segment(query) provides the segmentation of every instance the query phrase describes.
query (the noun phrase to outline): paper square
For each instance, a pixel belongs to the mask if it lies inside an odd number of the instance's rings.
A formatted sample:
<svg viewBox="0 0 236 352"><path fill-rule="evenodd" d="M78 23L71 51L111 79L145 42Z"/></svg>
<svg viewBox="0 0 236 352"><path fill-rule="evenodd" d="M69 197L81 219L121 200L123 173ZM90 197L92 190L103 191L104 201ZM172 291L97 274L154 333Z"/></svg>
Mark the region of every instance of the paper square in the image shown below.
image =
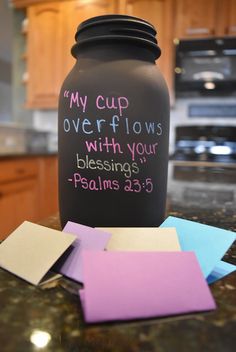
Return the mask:
<svg viewBox="0 0 236 352"><path fill-rule="evenodd" d="M234 232L199 223L175 217L170 216L161 224L160 228L171 227L175 227L178 235L181 248L184 251L194 251L196 255L203 272L205 279L214 269L215 265L217 265L228 249L232 244L236 238L236 234Z"/></svg>
<svg viewBox="0 0 236 352"><path fill-rule="evenodd" d="M203 276L195 255L193 252L128 252L106 251L84 251L82 255L84 263L84 289L81 293L81 301L83 308L86 322L101 322L115 320L124 320L165 316L216 309L215 303L208 286Z"/></svg>
<svg viewBox="0 0 236 352"><path fill-rule="evenodd" d="M179 251L181 250L177 234L175 228L120 228L102 228L112 234L112 235L107 245L106 249L116 251Z"/></svg>
<svg viewBox="0 0 236 352"><path fill-rule="evenodd" d="M77 237L71 234L66 234L56 230L51 229L26 221L25 221L3 241L0 247L0 266L4 269L35 285L38 285L45 275L60 256L73 242Z"/></svg>
<svg viewBox="0 0 236 352"><path fill-rule="evenodd" d="M93 228L83 225L68 221L62 232L70 233L74 234L77 238L71 247L59 260L55 265L53 269L70 278L83 284L83 266L81 254L84 249L89 250L104 250L108 242L111 235L109 233Z"/></svg>
<svg viewBox="0 0 236 352"><path fill-rule="evenodd" d="M232 264L223 261L219 261L221 262L217 263L212 272L208 275L207 280L208 284L211 284L219 280L228 275L236 270L236 266Z"/></svg>

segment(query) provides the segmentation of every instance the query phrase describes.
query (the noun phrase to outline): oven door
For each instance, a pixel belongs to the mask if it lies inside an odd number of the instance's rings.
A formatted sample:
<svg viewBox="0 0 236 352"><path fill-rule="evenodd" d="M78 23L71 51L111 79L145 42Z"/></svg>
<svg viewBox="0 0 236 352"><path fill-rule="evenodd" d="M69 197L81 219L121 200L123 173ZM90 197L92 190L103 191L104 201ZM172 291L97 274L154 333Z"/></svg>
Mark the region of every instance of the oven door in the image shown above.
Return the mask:
<svg viewBox="0 0 236 352"><path fill-rule="evenodd" d="M207 164L212 163L234 164L236 167L236 126L206 126L191 125L187 126L178 126L175 130L175 151L171 159L181 162L198 162Z"/></svg>

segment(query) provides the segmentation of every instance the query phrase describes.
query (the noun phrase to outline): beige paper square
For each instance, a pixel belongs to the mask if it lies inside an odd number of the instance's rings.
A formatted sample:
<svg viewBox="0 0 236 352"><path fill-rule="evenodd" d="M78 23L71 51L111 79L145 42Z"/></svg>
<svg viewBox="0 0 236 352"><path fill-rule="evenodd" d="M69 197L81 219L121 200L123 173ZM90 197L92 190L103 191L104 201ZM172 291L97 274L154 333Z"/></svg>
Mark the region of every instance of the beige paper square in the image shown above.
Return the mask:
<svg viewBox="0 0 236 352"><path fill-rule="evenodd" d="M111 233L112 235L110 239L106 248L107 250L118 251L179 251L181 250L176 230L175 228L102 228L107 232Z"/></svg>
<svg viewBox="0 0 236 352"><path fill-rule="evenodd" d="M35 285L39 284L43 277L62 254L74 241L77 237L74 235L51 229L26 221L25 221L8 237L4 240L0 246L0 265L1 267L18 276Z"/></svg>

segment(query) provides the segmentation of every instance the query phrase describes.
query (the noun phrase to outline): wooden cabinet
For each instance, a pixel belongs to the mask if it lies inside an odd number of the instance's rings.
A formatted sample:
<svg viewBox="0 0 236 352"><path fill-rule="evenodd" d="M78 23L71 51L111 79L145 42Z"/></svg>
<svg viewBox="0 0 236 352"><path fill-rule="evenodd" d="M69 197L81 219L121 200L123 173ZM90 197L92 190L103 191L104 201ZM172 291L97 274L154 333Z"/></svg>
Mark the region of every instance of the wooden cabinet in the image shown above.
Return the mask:
<svg viewBox="0 0 236 352"><path fill-rule="evenodd" d="M63 2L64 25L63 32L64 32L63 39L63 51L62 55L63 65L62 79L64 79L74 65L75 61L70 52L72 47L76 40L74 39L78 25L85 20L91 17L99 16L114 13L116 8L116 0L95 0L85 1L81 0L79 1L73 1Z"/></svg>
<svg viewBox="0 0 236 352"><path fill-rule="evenodd" d="M74 64L74 59L70 53L71 48L74 43L74 36L79 23L92 16L114 13L115 9L115 1L103 0L93 0L89 1L79 0L75 1L57 1L37 3L29 6L27 10L27 15L29 22L27 34L27 69L28 73L27 96L26 106L29 108L53 109L57 108L58 102L58 97L61 85L66 76Z"/></svg>
<svg viewBox="0 0 236 352"><path fill-rule="evenodd" d="M176 3L176 14L175 36L179 38L200 38L218 36L236 35L236 0L200 0L196 1L188 0L178 0Z"/></svg>
<svg viewBox="0 0 236 352"><path fill-rule="evenodd" d="M127 14L133 16L140 17L148 21L156 27L157 31L157 37L158 43L162 51L161 57L157 60L157 64L162 72L166 80L170 92L174 91L173 90L173 68L174 64L173 53L173 27L174 5L174 1L170 0L128 0L120 2L119 12L123 14Z"/></svg>
<svg viewBox="0 0 236 352"><path fill-rule="evenodd" d="M220 2L219 7L219 11L218 20L219 22L218 27L218 31L217 35L222 36L236 36L236 0L225 0Z"/></svg>
<svg viewBox="0 0 236 352"><path fill-rule="evenodd" d="M1 171L0 182L0 239L3 239L7 235L24 220L35 221L37 220L38 183L38 170L37 166L33 160L13 160L7 161L1 161L0 166Z"/></svg>
<svg viewBox="0 0 236 352"><path fill-rule="evenodd" d="M75 61L70 52L71 48L74 43L74 36L77 28L80 23L90 17L113 13L117 12L144 18L154 24L158 30L158 40L163 53L158 63L167 81L170 90L172 90L173 55L172 51L173 27L173 12L174 0L95 0L86 1L82 0L72 1L45 1L28 6L27 14L29 20L27 42L28 71L27 100L26 106L30 108L57 108L59 90L64 79L72 67Z"/></svg>
<svg viewBox="0 0 236 352"><path fill-rule="evenodd" d="M226 34L231 36L236 36L236 1L234 0L228 0L228 14L229 20L227 24L227 18L226 21Z"/></svg>
<svg viewBox="0 0 236 352"><path fill-rule="evenodd" d="M57 108L59 90L64 79L72 67L75 61L70 52L71 48L74 43L74 38L76 29L80 23L90 17L114 13L126 14L143 18L154 24L158 31L158 41L163 53L157 62L166 79L170 91L172 91L173 53L173 24L174 6L175 0L91 0L87 1L81 0L46 1L20 0L13 0L15 7L24 5L27 6L27 14L29 21L28 29L26 38L27 42L27 60L28 82L26 86L27 92L27 98L26 107L44 109L50 108L54 109Z"/></svg>
<svg viewBox="0 0 236 352"><path fill-rule="evenodd" d="M25 158L15 158L0 161L0 240L3 239L25 220L35 222L44 218L57 212L58 208L57 203L57 156L52 156L48 157Z"/></svg>
<svg viewBox="0 0 236 352"><path fill-rule="evenodd" d="M27 13L29 21L27 40L27 67L28 73L27 96L27 107L32 108L55 108L58 97L59 88L61 83L62 57L62 18L61 3L57 2L49 2L42 4L38 4L33 6L29 6Z"/></svg>
<svg viewBox="0 0 236 352"><path fill-rule="evenodd" d="M39 202L39 215L40 219L45 218L53 214L58 211L58 159L54 155L49 157L39 158L39 182L41 186L40 191L38 202Z"/></svg>
<svg viewBox="0 0 236 352"><path fill-rule="evenodd" d="M189 0L177 0L177 8L176 31L176 36L180 38L185 38L206 37L214 35L215 33L217 17L217 0L199 0L195 1Z"/></svg>
<svg viewBox="0 0 236 352"><path fill-rule="evenodd" d="M51 0L12 0L15 7L27 6L27 14L29 21L26 39L27 43L27 61L28 81L26 85L27 95L26 105L30 108L49 109L57 109L58 96L61 84L75 62L70 53L71 48L74 42L74 36L79 23L90 17L112 13L118 13L131 15L143 18L154 24L158 31L157 38L163 53L157 62L166 79L170 92L173 93L173 73L174 57L173 38L200 38L216 36L236 36L236 0L199 0L195 1L189 0Z"/></svg>
<svg viewBox="0 0 236 352"><path fill-rule="evenodd" d="M0 213L1 217L0 224L0 240L4 238L13 230L18 226L25 220L32 221L36 221L37 219L36 206L37 208L37 184L36 177L28 180L20 180L4 185L0 185Z"/></svg>

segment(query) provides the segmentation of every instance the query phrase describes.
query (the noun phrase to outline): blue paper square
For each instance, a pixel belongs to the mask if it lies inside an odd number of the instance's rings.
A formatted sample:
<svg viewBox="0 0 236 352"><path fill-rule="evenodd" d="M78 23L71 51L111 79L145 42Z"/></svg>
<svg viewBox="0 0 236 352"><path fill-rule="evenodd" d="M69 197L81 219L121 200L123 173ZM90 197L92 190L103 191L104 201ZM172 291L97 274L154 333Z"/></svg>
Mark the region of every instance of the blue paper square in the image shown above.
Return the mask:
<svg viewBox="0 0 236 352"><path fill-rule="evenodd" d="M175 227L178 235L181 248L184 251L194 251L197 257L202 270L206 279L210 275L216 265L218 264L225 253L232 244L236 238L236 233L226 230L203 224L175 217L169 216L161 225L160 227Z"/></svg>
<svg viewBox="0 0 236 352"><path fill-rule="evenodd" d="M228 275L236 270L236 266L232 264L222 261L220 261L214 268L213 270L207 278L208 285L209 284L211 284L216 281Z"/></svg>

